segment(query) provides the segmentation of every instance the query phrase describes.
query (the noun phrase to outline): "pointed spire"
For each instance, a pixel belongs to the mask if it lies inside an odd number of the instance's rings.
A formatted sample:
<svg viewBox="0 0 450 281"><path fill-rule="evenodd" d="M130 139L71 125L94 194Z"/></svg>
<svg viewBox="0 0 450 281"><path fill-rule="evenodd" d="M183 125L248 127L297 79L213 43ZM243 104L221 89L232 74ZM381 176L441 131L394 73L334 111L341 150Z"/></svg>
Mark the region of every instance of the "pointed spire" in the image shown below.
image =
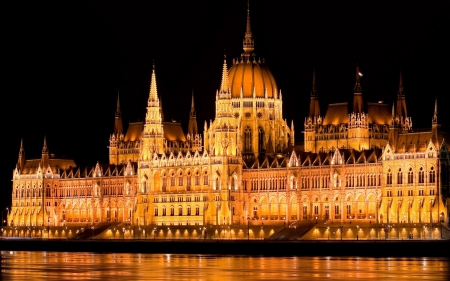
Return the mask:
<svg viewBox="0 0 450 281"><path fill-rule="evenodd" d="M117 103L115 115L114 129L113 133L117 135L119 135L123 133L122 114L121 115L120 104L119 91L118 89L117 98Z"/></svg>
<svg viewBox="0 0 450 281"><path fill-rule="evenodd" d="M405 95L403 87L403 83L402 74L400 71L399 82L399 87L397 97L397 111L396 113L400 120L404 120L408 117L407 112Z"/></svg>
<svg viewBox="0 0 450 281"><path fill-rule="evenodd" d="M44 136L44 141L42 150L42 154L48 154L48 150L46 140L46 136Z"/></svg>
<svg viewBox="0 0 450 281"><path fill-rule="evenodd" d="M120 101L120 97L119 99L120 92L118 88L117 95L117 101L116 108L116 112L115 116L121 116Z"/></svg>
<svg viewBox="0 0 450 281"><path fill-rule="evenodd" d="M152 71L150 87L149 96L149 103L153 101L153 102L158 100L157 89L156 80L155 69L155 65L153 62L153 67Z"/></svg>
<svg viewBox="0 0 450 281"><path fill-rule="evenodd" d="M224 58L222 74L222 78L220 92L223 93L228 92L229 90L229 81L227 65L226 60L226 56L224 53Z"/></svg>
<svg viewBox="0 0 450 281"><path fill-rule="evenodd" d="M196 114L194 104L194 92L192 91L191 109L190 114L189 122L188 127L188 132L192 137L193 139L198 133L198 128L196 118Z"/></svg>
<svg viewBox="0 0 450 281"><path fill-rule="evenodd" d="M437 101L437 97L435 97L434 113L432 120L432 121L433 124L437 124L438 122L438 114Z"/></svg>
<svg viewBox="0 0 450 281"><path fill-rule="evenodd" d="M194 103L194 91L192 90L191 106L190 116L196 116L196 113Z"/></svg>
<svg viewBox="0 0 450 281"><path fill-rule="evenodd" d="M21 156L25 156L25 151L23 145L23 138L21 138L19 153L19 157Z"/></svg>
<svg viewBox="0 0 450 281"><path fill-rule="evenodd" d="M399 87L398 91L398 95L404 95L403 85L402 72L400 72Z"/></svg>
<svg viewBox="0 0 450 281"><path fill-rule="evenodd" d="M253 52L254 48L254 41L252 35L250 24L250 19L249 4L249 0L248 0L247 15L247 19L245 36L243 42L244 55L249 56Z"/></svg>
<svg viewBox="0 0 450 281"><path fill-rule="evenodd" d="M310 103L309 116L312 117L319 117L320 115L320 109L319 105L318 94L316 88L315 70L314 68L313 73L312 88L311 92Z"/></svg>

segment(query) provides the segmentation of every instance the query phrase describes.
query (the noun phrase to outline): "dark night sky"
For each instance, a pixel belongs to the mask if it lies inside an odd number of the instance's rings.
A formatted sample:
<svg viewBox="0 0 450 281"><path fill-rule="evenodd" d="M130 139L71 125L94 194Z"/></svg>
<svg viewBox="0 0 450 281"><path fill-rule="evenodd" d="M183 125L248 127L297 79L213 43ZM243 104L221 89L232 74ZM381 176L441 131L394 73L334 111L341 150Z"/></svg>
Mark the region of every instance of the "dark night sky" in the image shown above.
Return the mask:
<svg viewBox="0 0 450 281"><path fill-rule="evenodd" d="M166 121L176 119L187 125L192 90L194 90L199 129L203 129L204 120L214 119L215 92L219 88L224 50L227 55L229 68L232 58L240 57L245 29L247 0L218 1L139 1L135 3L115 1L63 1L55 5L40 1L29 3L10 1L3 5L3 112L3 147L6 152L1 179L0 205L4 208L10 205L12 171L16 163L21 138L23 137L27 158L40 157L44 134L51 153L72 157L80 165L108 162L107 144L113 126L117 89L120 88L124 125L144 118L149 82L153 59L156 65L158 93L162 100ZM266 60L283 94L284 114L288 121L295 120L296 140L300 141L304 117L307 113L313 68L315 68L322 112L326 111L327 103L352 101L356 62L364 75L361 81L364 101L384 101L391 104L396 96L400 68L403 74L408 113L412 118L414 128L430 126L435 96L440 104L440 120L449 123L450 112L444 111L445 95L449 95L449 29L450 9L448 1L430 1L414 4L410 1L354 1L334 1L330 4L314 1L272 1L253 0L250 4L252 30L255 41L255 53Z"/></svg>

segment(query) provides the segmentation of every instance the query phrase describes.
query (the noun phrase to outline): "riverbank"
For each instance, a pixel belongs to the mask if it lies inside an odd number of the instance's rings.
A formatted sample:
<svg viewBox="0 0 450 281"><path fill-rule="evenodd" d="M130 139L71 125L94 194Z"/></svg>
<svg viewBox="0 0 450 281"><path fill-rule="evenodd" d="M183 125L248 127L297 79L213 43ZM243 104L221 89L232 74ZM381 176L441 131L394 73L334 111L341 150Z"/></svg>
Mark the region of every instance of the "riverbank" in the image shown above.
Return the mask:
<svg viewBox="0 0 450 281"><path fill-rule="evenodd" d="M290 256L354 256L377 257L447 257L450 246L450 240L446 239L442 240L315 240L282 241L254 240L222 240L218 239L178 240L123 240L119 239L111 240L83 240L79 241L67 239L10 239L0 239L0 251L44 251L83 252L146 253L187 254L247 255Z"/></svg>

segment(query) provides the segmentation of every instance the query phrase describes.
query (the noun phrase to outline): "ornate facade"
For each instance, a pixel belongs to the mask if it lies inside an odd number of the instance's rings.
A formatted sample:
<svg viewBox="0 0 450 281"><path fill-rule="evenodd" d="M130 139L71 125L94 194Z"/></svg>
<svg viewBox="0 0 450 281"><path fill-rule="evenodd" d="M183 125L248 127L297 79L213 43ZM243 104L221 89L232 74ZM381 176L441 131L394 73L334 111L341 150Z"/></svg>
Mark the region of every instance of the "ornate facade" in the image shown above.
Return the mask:
<svg viewBox="0 0 450 281"><path fill-rule="evenodd" d="M109 164L98 163L92 167L77 167L73 160L56 159L49 153L45 138L41 159L26 159L23 141L20 146L17 165L13 172L12 207L8 219L8 225L31 226L90 225L103 222L121 222L137 225L245 225L251 220L281 225L297 221L328 220L341 223L354 220L383 223L422 223L448 221L449 203L449 178L450 156L447 133L443 131L438 119L436 102L430 130L416 132L408 115L401 75L396 105L391 107L382 103L364 103L357 67L353 103L330 104L324 117L320 114L319 97L313 77L309 114L304 121L304 143L296 146L294 125L283 118L282 94L264 60L255 56L249 14L247 10L247 22L242 54L229 69L224 57L221 83L216 95L214 120L204 123L203 136L198 131L193 95L187 134L183 132L180 123L164 122L163 112L157 89L155 66L153 68L144 122L129 123L126 133L123 128L118 96L113 132L109 139Z"/></svg>

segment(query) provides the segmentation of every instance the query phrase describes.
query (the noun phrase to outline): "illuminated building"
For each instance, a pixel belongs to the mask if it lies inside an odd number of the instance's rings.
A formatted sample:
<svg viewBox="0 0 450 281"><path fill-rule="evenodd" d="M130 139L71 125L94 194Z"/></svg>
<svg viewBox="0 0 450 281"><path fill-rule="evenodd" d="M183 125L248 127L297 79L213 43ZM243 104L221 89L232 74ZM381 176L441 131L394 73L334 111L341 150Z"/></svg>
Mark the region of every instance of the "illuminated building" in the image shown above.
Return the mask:
<svg viewBox="0 0 450 281"><path fill-rule="evenodd" d="M396 105L391 108L385 103L365 103L357 67L353 101L329 105L326 114L322 116L319 109L319 98L313 77L309 114L304 121L304 145L295 146L294 125L282 117L282 94L264 60L255 56L249 14L247 10L247 22L242 54L229 69L224 57L221 83L216 95L214 120L204 123L203 136L199 135L193 95L187 134L183 132L180 123L164 121L161 103L158 97L155 66L153 66L145 121L130 123L126 132L123 131L119 98L114 123L114 130L109 139L109 163L86 167L77 167L73 160L56 159L49 154L45 138L41 159L26 160L22 142L17 165L13 172L12 209L7 219L10 226L81 225L109 222L125 222L134 225L245 225L251 220L283 225L295 221L331 220L340 223L355 220L378 223L428 223L448 220L449 166L448 133L443 132L438 119L436 101L430 129L426 131L414 131L408 114L401 75Z"/></svg>

